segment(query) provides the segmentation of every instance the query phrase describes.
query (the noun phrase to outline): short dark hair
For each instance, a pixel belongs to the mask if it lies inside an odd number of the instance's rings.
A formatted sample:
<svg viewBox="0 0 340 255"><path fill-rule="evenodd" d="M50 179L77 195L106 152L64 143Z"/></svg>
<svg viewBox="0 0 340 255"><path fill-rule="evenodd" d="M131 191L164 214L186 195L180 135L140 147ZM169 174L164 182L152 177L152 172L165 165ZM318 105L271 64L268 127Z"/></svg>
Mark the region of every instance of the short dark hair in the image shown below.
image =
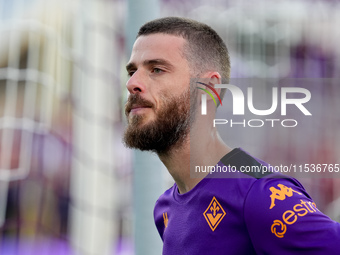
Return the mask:
<svg viewBox="0 0 340 255"><path fill-rule="evenodd" d="M183 54L188 61L191 68L196 74L215 69L221 74L223 83L229 81L230 73L230 60L228 50L226 45L216 31L206 24L190 19L179 17L165 17L148 22L141 27L138 33L137 38L140 36L161 33L183 37L187 42L184 48ZM220 95L222 99L226 89L222 89Z"/></svg>

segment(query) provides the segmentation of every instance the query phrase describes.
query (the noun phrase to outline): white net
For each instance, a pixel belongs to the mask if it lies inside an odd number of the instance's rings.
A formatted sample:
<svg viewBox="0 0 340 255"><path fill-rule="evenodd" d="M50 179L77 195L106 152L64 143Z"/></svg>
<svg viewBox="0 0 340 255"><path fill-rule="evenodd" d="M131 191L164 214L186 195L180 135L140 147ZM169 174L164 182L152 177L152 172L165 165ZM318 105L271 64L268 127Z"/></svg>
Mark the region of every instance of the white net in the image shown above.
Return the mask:
<svg viewBox="0 0 340 255"><path fill-rule="evenodd" d="M121 10L124 5L118 2L100 1L33 1L28 4L21 0L11 1L1 0L0 5L0 154L0 228L1 237L0 254L22 254L28 251L34 254L114 254L117 249L120 216L117 208L120 201L118 194L118 180L122 175L116 170L127 162L127 155L117 153L123 147L120 143L122 129L120 104L121 100L120 71L122 56L122 31L118 29L121 21Z"/></svg>

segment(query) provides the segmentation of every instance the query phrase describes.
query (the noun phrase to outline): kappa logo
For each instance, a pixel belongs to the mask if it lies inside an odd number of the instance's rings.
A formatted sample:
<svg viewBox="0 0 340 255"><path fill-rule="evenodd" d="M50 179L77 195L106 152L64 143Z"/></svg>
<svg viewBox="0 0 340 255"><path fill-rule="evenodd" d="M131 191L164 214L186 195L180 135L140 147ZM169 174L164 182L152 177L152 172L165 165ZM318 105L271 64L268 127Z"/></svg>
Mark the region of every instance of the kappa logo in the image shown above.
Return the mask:
<svg viewBox="0 0 340 255"><path fill-rule="evenodd" d="M286 199L286 196L291 197L292 197L293 193L294 192L298 194L302 195L302 193L296 191L291 188L286 186L282 184L278 184L279 189L278 189L274 187L270 187L269 189L271 192L270 199L271 197L271 204L269 209L272 209L275 205L275 201L276 199L281 200L281 201Z"/></svg>
<svg viewBox="0 0 340 255"><path fill-rule="evenodd" d="M203 214L212 231L214 231L216 228L220 223L224 217L225 217L226 213L220 204L214 196L208 207Z"/></svg>
<svg viewBox="0 0 340 255"><path fill-rule="evenodd" d="M163 212L164 225L166 229L168 225L168 216L166 211L164 214Z"/></svg>

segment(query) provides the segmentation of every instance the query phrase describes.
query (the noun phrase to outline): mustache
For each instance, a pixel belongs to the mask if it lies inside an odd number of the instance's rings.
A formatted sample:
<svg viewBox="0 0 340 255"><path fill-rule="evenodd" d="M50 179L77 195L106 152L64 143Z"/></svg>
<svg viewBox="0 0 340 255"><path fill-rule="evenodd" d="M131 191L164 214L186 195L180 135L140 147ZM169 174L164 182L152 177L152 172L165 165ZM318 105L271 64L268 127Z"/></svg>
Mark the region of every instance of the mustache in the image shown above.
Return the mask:
<svg viewBox="0 0 340 255"><path fill-rule="evenodd" d="M154 106L155 105L151 102L141 97L142 96L138 93L134 94L131 94L129 97L127 102L125 106L125 112L126 116L128 115L135 105L137 105L143 107L148 107L153 108Z"/></svg>

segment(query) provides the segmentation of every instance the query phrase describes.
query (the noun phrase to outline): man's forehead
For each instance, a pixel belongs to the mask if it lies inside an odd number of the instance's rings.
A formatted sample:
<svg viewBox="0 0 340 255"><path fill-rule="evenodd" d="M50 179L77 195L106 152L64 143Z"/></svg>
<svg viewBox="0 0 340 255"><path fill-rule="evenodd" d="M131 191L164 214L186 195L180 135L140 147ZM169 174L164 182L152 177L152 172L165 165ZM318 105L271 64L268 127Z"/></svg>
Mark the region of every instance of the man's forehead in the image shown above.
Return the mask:
<svg viewBox="0 0 340 255"><path fill-rule="evenodd" d="M139 60L143 60L146 58L154 59L161 58L175 58L182 57L183 48L185 41L184 37L160 33L155 34L143 35L138 37L133 47L131 56L130 60L138 61Z"/></svg>

